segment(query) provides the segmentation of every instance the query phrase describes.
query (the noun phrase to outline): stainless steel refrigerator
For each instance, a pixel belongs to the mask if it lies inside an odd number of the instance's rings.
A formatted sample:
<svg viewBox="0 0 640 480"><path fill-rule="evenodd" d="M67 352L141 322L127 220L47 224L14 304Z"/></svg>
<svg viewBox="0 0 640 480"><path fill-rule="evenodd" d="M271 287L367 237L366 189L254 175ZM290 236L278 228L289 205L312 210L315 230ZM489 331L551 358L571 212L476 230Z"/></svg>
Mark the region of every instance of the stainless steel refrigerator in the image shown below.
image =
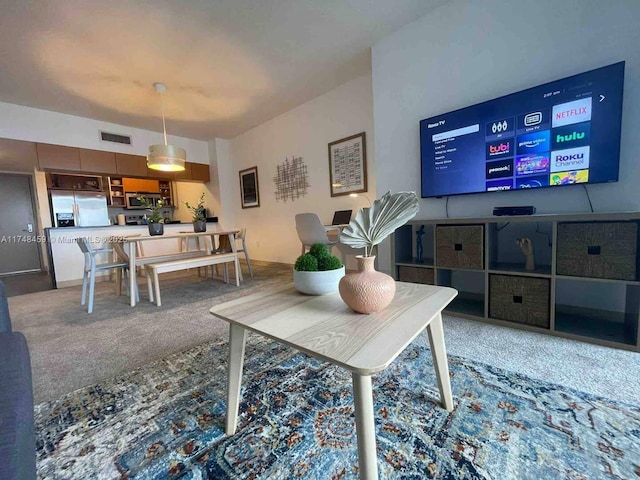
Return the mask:
<svg viewBox="0 0 640 480"><path fill-rule="evenodd" d="M53 227L92 226L105 226L110 224L108 213L106 194L102 193L78 191L64 191L56 190L50 192Z"/></svg>

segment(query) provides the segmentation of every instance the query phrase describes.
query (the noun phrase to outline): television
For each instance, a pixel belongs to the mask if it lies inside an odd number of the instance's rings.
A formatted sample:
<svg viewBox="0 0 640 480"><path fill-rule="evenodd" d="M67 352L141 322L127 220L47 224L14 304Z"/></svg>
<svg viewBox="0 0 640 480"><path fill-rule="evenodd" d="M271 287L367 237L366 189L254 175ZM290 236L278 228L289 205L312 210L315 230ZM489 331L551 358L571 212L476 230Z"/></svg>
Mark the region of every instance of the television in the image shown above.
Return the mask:
<svg viewBox="0 0 640 480"><path fill-rule="evenodd" d="M618 182L623 88L625 61L614 64L555 81L454 111L425 119L420 122L421 169L421 197L426 198L494 191L517 190L578 184Z"/></svg>

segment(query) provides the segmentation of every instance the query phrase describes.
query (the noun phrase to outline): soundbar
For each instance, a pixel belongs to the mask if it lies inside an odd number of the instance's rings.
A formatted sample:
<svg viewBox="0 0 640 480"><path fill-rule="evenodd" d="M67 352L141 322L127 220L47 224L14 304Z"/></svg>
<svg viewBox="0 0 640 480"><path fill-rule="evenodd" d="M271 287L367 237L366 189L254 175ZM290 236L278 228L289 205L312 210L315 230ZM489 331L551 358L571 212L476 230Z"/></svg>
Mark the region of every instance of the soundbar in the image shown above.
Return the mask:
<svg viewBox="0 0 640 480"><path fill-rule="evenodd" d="M493 212L493 216L505 216L526 215L530 215L535 214L536 210L534 206L506 206L502 207L494 207Z"/></svg>

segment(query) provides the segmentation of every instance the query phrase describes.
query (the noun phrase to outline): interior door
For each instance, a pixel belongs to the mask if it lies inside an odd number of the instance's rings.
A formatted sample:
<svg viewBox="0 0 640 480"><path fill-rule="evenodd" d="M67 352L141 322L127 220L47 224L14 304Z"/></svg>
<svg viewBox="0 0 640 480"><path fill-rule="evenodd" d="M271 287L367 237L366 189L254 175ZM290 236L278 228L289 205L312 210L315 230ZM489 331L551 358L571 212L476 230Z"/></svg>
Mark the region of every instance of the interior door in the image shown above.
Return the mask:
<svg viewBox="0 0 640 480"><path fill-rule="evenodd" d="M40 245L37 241L38 237L35 221L31 176L27 175L0 174L0 275L37 271L41 271Z"/></svg>

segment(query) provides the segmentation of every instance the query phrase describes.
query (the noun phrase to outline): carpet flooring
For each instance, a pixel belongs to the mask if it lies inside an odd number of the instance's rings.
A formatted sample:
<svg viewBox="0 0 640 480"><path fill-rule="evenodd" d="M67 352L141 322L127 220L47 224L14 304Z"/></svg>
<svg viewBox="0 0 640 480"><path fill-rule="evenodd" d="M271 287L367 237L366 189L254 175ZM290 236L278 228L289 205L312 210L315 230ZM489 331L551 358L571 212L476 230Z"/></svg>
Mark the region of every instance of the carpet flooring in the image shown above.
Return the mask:
<svg viewBox="0 0 640 480"><path fill-rule="evenodd" d="M224 435L226 387L226 342L218 339L93 386L36 407L36 422L39 478L51 480L95 478L166 479L358 479L358 467L351 379L347 371L314 359L252 333L248 337L238 429L231 438ZM421 334L387 369L373 376L374 406L378 462L381 479L509 479L526 480L636 478L640 473L640 406L623 404L458 357L448 356L455 409L450 413L439 406L437 382L425 333Z"/></svg>
<svg viewBox="0 0 640 480"><path fill-rule="evenodd" d="M80 304L81 287L77 286L8 298L14 331L20 331L26 336L30 350L33 375L35 403L52 400L76 389L133 369L171 354L226 335L229 325L215 318L207 312L213 305L241 297L249 292L292 281L292 274L289 267L255 265L253 280L246 276L240 287L191 274L167 274L161 276L162 306L158 307L148 301L145 279L140 280L140 303L134 308L129 307L129 298L125 295L118 297L113 283L107 282L97 283L94 311L91 315Z"/></svg>
<svg viewBox="0 0 640 480"><path fill-rule="evenodd" d="M247 279L239 288L216 280L208 280L195 275L167 277L162 280L163 306L159 308L147 302L143 284L141 304L134 308L129 307L127 297L116 297L114 284L98 284L94 314L90 315L79 305L80 287L74 287L13 297L8 300L14 328L26 335L31 353L35 396L41 421L61 402L68 402L70 397L86 398L85 409L98 415L103 410L90 393L102 391L117 381L176 355L211 344L226 345L228 325L208 314L210 306L264 289L290 282L292 277L289 267L274 265L256 265L254 280ZM640 369L640 354L452 317L444 316L445 339L452 366L457 360L474 368L494 368L508 376L523 376L525 382L558 385L574 391L582 398L592 395L604 402L627 404L634 408L640 403L640 385L637 374ZM79 416L82 420L76 427L85 434L93 424L91 418ZM87 453L65 449L70 461ZM119 449L109 444L105 452L113 457ZM64 478L92 478L103 466L96 466L96 471L87 477L59 477ZM220 359L216 368L223 368L224 359ZM611 456L620 454L614 449L608 449ZM101 435L105 431L97 429L96 434ZM498 475L492 478L513 478ZM70 424L60 423L66 429Z"/></svg>
<svg viewBox="0 0 640 480"><path fill-rule="evenodd" d="M84 386L93 384L211 340L227 339L228 325L207 313L213 305L261 290L293 281L291 270L288 266L256 264L254 270L254 280L247 277L240 287L225 284L219 280L207 280L196 275L162 275L163 306L159 308L146 300L146 286L141 285L141 303L134 308L130 307L126 296L116 297L114 284L98 283L94 313L89 316L79 303L81 287L71 287L8 298L14 330L24 332L30 349L36 403L52 400ZM640 397L640 354L448 316L444 316L445 339L448 353L623 402L635 403Z"/></svg>

